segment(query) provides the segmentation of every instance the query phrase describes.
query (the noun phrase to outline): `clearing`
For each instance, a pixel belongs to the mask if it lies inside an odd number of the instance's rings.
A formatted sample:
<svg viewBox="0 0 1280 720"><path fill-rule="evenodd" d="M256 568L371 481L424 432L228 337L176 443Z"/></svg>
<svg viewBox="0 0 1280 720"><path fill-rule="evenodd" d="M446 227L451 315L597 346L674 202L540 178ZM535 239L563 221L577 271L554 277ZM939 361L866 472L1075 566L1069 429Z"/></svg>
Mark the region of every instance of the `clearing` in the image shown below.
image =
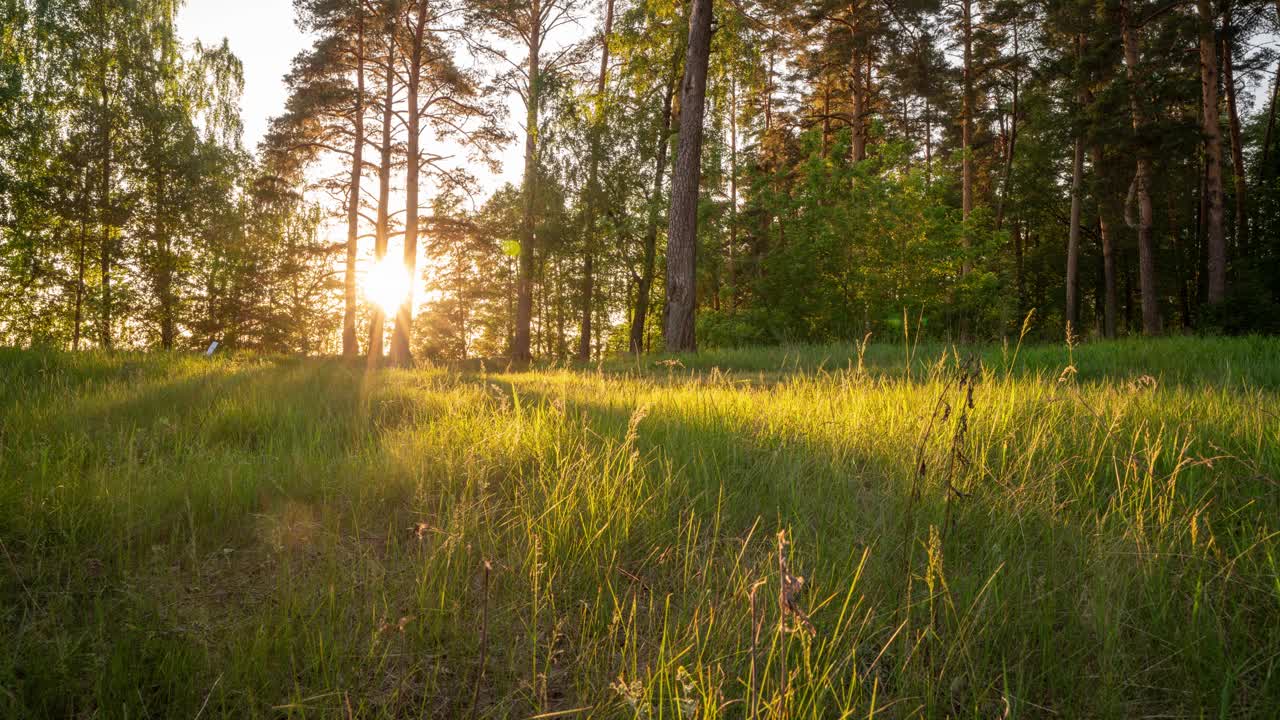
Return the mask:
<svg viewBox="0 0 1280 720"><path fill-rule="evenodd" d="M733 718L1268 717L1280 703L1280 340L1171 339L1064 347L985 347L974 357L939 346L789 348L712 352L666 365L622 360L587 369L520 372L391 371L371 376L338 361L0 352L0 717L462 717Z"/></svg>

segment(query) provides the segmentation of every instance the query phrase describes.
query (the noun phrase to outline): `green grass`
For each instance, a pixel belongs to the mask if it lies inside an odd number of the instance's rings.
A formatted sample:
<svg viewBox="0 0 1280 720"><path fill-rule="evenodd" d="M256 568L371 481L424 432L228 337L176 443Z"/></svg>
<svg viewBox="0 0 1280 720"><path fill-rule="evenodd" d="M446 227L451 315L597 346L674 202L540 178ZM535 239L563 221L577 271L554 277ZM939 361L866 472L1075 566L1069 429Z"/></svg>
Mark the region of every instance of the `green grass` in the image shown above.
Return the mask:
<svg viewBox="0 0 1280 720"><path fill-rule="evenodd" d="M884 718L1273 717L1280 694L1280 341L1169 339L1076 347L985 348L969 409L953 349L921 345L910 360L903 346L844 347L743 350L680 358L683 367L617 359L589 369L483 374L437 369L369 375L336 361L0 352L0 717L311 717ZM805 581L794 601L816 631L780 613L779 531L787 569Z"/></svg>

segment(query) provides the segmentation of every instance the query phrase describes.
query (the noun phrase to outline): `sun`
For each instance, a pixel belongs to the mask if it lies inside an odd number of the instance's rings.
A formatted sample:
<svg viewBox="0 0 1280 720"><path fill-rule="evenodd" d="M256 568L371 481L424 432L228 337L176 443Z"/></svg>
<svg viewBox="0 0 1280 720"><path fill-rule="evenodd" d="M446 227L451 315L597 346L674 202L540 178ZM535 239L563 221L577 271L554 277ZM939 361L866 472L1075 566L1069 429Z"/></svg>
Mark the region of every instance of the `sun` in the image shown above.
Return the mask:
<svg viewBox="0 0 1280 720"><path fill-rule="evenodd" d="M403 262L388 256L371 267L365 277L363 291L366 298L381 308L387 316L395 316L401 304L410 294L411 280Z"/></svg>

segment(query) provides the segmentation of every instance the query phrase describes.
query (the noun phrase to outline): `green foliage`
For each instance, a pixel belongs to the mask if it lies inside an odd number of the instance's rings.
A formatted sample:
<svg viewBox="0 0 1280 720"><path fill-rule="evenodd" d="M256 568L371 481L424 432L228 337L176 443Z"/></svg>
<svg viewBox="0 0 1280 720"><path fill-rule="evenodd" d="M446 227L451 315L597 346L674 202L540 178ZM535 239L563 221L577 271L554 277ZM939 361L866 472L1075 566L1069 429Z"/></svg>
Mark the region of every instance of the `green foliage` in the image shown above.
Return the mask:
<svg viewBox="0 0 1280 720"><path fill-rule="evenodd" d="M316 217L291 189L267 189L272 171L255 165L241 147L239 104L244 69L226 45L184 47L175 36L175 2L6 2L0 61L0 91L8 94L0 118L0 343L83 348L120 344L137 347L202 348L215 338L226 345L312 353L326 346L318 313L332 310L316 291L333 292L315 271L329 253L316 236Z"/></svg>
<svg viewBox="0 0 1280 720"><path fill-rule="evenodd" d="M713 310L700 313L697 318L697 334L700 344L707 348L734 348L767 344L777 342L779 338L770 335L763 329L769 327L768 318L758 317L759 312L752 310L733 313Z"/></svg>
<svg viewBox="0 0 1280 720"><path fill-rule="evenodd" d="M753 290L758 310L753 316L762 337L801 342L822 342L859 339L869 332L880 334L901 318L903 308L921 308L939 324L954 323L959 316L984 312L993 306L999 283L991 272L976 271L957 283L964 255L960 238L966 231L975 241L970 253L977 258L995 253L997 237L991 232L989 215L976 213L965 230L958 211L943 204L947 176L938 174L931 178L912 160L910 147L903 143L875 145L868 160L856 165L847 161L847 133L824 155L819 151L817 134L809 133L800 142L810 153L800 168L780 170L770 178L760 177L762 204L748 207L748 212L776 219L759 230L753 244L767 249L760 261L760 278Z"/></svg>
<svg viewBox="0 0 1280 720"><path fill-rule="evenodd" d="M1280 304L1274 298L1273 292L1257 274L1240 272L1229 289L1225 301L1216 305L1204 305L1198 326L1202 332L1223 334L1235 336L1257 333L1280 334Z"/></svg>

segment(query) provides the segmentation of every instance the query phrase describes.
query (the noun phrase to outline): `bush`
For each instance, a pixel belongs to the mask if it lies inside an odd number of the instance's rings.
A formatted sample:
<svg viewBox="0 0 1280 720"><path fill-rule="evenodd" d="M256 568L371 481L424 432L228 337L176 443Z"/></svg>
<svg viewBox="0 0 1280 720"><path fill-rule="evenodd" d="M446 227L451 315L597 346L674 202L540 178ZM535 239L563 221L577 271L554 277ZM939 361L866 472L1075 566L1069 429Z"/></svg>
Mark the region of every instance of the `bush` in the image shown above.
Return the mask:
<svg viewBox="0 0 1280 720"><path fill-rule="evenodd" d="M1254 334L1280 334L1280 306L1257 274L1250 272L1243 272L1230 284L1224 301L1216 304L1207 304L1202 308L1199 329L1202 333L1235 336Z"/></svg>
<svg viewBox="0 0 1280 720"><path fill-rule="evenodd" d="M768 326L755 311L742 311L731 314L724 311L702 311L697 318L697 335L700 347L709 348L729 348L776 343L778 338L769 337L761 328Z"/></svg>

